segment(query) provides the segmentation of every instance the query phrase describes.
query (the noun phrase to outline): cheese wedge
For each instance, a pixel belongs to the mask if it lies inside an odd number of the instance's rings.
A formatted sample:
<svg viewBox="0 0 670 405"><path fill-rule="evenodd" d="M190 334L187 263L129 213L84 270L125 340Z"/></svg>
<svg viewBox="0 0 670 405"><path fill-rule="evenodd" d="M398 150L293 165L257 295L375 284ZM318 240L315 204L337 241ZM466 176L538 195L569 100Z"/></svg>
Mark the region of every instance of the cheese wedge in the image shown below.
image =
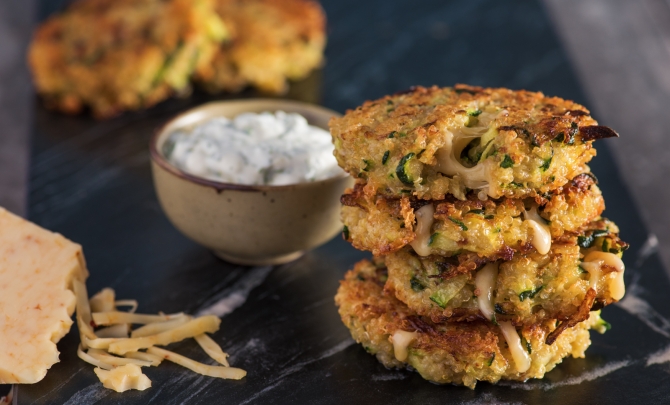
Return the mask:
<svg viewBox="0 0 670 405"><path fill-rule="evenodd" d="M72 324L71 316L75 308L75 297L72 291L72 280L76 278L83 281L88 275L81 247L58 234L48 231L5 210L0 207L0 384L33 383L43 380L48 369L60 359L56 344L69 330Z"/></svg>

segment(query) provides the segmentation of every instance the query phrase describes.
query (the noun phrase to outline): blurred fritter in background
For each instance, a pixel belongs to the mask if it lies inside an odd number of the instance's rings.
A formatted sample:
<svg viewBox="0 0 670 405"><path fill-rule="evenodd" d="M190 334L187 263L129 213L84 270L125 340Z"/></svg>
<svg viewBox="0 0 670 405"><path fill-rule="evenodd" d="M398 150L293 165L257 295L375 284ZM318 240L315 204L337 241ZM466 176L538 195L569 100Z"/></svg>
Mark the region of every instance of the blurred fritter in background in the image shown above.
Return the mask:
<svg viewBox="0 0 670 405"><path fill-rule="evenodd" d="M48 107L70 114L80 113L87 106L96 118L108 118L126 110L135 110L149 107L174 95L189 95L193 81L211 93L238 92L250 86L268 94L284 94L288 88L288 80L300 80L322 64L325 44L325 15L319 4L310 0L77 0L62 13L50 17L36 30L29 51L29 63L37 90Z"/></svg>

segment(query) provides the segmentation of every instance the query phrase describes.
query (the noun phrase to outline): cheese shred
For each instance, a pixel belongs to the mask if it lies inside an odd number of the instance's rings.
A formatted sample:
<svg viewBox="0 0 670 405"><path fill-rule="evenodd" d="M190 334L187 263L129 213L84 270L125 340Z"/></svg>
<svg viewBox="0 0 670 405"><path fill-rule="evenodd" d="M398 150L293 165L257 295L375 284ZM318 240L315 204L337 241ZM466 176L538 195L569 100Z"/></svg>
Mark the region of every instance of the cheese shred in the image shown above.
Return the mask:
<svg viewBox="0 0 670 405"><path fill-rule="evenodd" d="M136 314L138 304L136 300L116 300L114 290L107 287L89 299L85 284L75 279L72 284L76 299L76 319L79 327L81 342L77 351L78 357L97 368L93 370L105 387L120 392L131 390L144 390L151 387L151 380L141 372L141 367L159 366L164 358L200 374L217 378L238 380L246 376L246 370L230 367L227 358L228 356L214 340L205 333L217 332L221 322L218 317L210 315L194 317L181 313L167 315L162 313L156 314ZM188 338L194 338L198 344L210 357L222 366L216 366L204 364L167 350L156 347L156 345L165 346ZM134 323L144 325L131 331ZM128 311L118 311L117 307L128 307Z"/></svg>
<svg viewBox="0 0 670 405"><path fill-rule="evenodd" d="M134 338L143 337L153 335L167 331L173 329L182 325L186 323L193 318L189 316L185 315L181 317L178 317L172 320L161 322L150 323L143 326L131 332L131 337Z"/></svg>
<svg viewBox="0 0 670 405"><path fill-rule="evenodd" d="M128 364L134 364L138 366L145 367L153 366L153 362L149 361L142 360L130 358L126 358L114 356L102 350L98 349L88 349L87 354L96 359L114 367L122 366Z"/></svg>
<svg viewBox="0 0 670 405"><path fill-rule="evenodd" d="M124 355L124 357L129 358L147 361L151 363L151 366L158 366L163 361L162 357L154 355L144 352L136 351L138 352L129 352Z"/></svg>
<svg viewBox="0 0 670 405"><path fill-rule="evenodd" d="M115 367L95 358L87 353L83 350L82 345L79 345L77 352L78 357L84 361L99 368L103 369L110 370Z"/></svg>
<svg viewBox="0 0 670 405"><path fill-rule="evenodd" d="M162 322L184 316L184 314L182 313L170 315L152 315L131 313L116 311L110 311L108 312L101 312L93 313L92 316L93 322L97 325L110 325L126 323L139 324L146 324L156 322Z"/></svg>
<svg viewBox="0 0 670 405"><path fill-rule="evenodd" d="M165 359L180 365L202 375L225 379L233 379L238 380L246 376L246 371L238 368L219 366L214 366L203 364L173 352L156 347L152 347L146 350L148 353L158 355Z"/></svg>
<svg viewBox="0 0 670 405"><path fill-rule="evenodd" d="M135 313L138 307L138 303L137 300L118 300L120 301L115 301L115 307L130 307L130 308L127 312L131 313ZM95 311L98 312L100 311Z"/></svg>
<svg viewBox="0 0 670 405"><path fill-rule="evenodd" d="M228 354L222 351L221 347L212 339L205 334L195 336L196 341L201 347L211 358L224 366L229 367L229 364L227 360Z"/></svg>

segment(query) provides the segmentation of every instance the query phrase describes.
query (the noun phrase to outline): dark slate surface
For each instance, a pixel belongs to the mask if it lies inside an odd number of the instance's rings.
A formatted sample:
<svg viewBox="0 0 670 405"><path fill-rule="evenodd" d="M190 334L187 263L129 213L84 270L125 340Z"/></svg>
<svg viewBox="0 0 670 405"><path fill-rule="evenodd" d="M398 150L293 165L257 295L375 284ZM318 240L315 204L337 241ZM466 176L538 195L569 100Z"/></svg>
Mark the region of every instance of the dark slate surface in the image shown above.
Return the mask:
<svg viewBox="0 0 670 405"><path fill-rule="evenodd" d="M142 113L128 114L108 122L95 122L85 117L67 118L36 107L36 127L33 139L29 218L83 245L91 273L88 283L91 293L110 285L123 298L139 298L141 312L186 310L195 313L222 299L242 304L222 319L221 329L214 337L232 355L231 363L250 372L245 379L235 382L201 377L170 363L146 370L155 385L147 391L117 394L102 388L90 366L76 359L77 338L74 330L59 343L62 362L54 366L42 383L20 387L17 404L160 404L259 403L298 404L441 403L486 404L501 403L550 404L669 403L670 395L670 363L647 365L653 354L670 347L670 304L667 278L639 216L604 144L592 166L599 179L609 207L606 214L620 225L623 237L633 245L626 256L628 295L621 305L606 308L602 313L614 328L603 336L595 334L586 359L568 359L543 379L522 384L479 384L476 390L430 384L412 372L387 370L351 340L332 303L341 276L356 261L365 256L337 238L293 263L275 268L243 268L223 262L177 233L161 212L151 184L147 143L154 129L172 115L210 98L197 93L191 100L174 100ZM297 86L295 98L320 99L325 106L341 111L373 98L417 84L449 85L457 82L538 90L586 103L540 4L531 1L403 2L331 0L324 3L331 26L326 69ZM203 361L207 358L191 340L171 346L176 351Z"/></svg>
<svg viewBox="0 0 670 405"><path fill-rule="evenodd" d="M26 62L26 50L33 29L34 19L35 0L0 1L0 171L0 205L19 215L25 215L26 211L29 148L28 147L32 121L32 94L31 81ZM0 396L6 394L5 390L0 389Z"/></svg>

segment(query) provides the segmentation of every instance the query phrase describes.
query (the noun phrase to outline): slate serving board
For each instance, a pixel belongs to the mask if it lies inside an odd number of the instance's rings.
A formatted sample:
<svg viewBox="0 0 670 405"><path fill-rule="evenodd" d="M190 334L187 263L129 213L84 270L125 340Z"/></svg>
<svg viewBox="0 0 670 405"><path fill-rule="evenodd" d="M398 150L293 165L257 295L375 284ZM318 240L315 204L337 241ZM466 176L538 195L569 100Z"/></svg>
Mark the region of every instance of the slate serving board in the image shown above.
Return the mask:
<svg viewBox="0 0 670 405"><path fill-rule="evenodd" d="M238 382L202 377L171 363L146 370L154 385L147 391L118 394L102 388L89 365L76 358L77 335L74 330L58 344L61 360L40 384L19 387L16 404L269 404L363 404L378 403L549 404L670 403L670 364L661 361L670 358L670 282L633 203L604 142L597 143L599 153L592 165L607 201L606 215L620 225L622 237L632 244L625 257L628 294L622 304L607 307L602 314L614 327L605 335L592 334L593 343L585 359L567 359L543 379L526 383L478 384L477 389L429 384L413 372L386 369L354 342L340 321L332 299L344 272L368 253L357 251L338 238L292 263L277 267L242 267L225 263L178 233L162 213L152 186L147 145L155 129L174 114L214 98L197 92L191 99L168 101L146 112L127 114L109 121L97 122L87 117L67 117L46 111L36 103L30 182L30 219L83 245L91 274L88 283L90 293L110 285L120 298L138 298L141 312L199 312L219 302L233 311L222 317L221 330L213 336L231 355L231 364L248 370L248 377ZM317 102L341 112L364 101L416 85L450 85L457 83L530 89L575 100L588 106L544 10L537 1L383 1L323 0L329 19L329 42L325 68L295 86L289 97ZM208 359L192 340L170 346L173 350L200 360ZM61 1L42 1L41 19L63 5ZM251 91L237 97L255 97Z"/></svg>

